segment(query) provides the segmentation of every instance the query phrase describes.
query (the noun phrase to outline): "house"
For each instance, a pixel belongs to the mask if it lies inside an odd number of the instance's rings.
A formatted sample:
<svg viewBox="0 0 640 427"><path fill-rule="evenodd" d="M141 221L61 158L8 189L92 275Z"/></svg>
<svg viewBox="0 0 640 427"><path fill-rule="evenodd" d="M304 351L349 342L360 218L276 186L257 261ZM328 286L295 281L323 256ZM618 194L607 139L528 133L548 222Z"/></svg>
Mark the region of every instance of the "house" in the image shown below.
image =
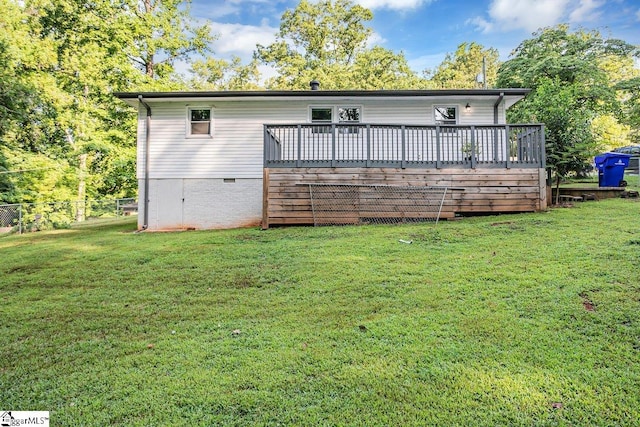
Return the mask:
<svg viewBox="0 0 640 427"><path fill-rule="evenodd" d="M313 224L309 184L340 183L456 188L447 195L442 210L442 217L480 213L538 211L546 208L544 129L541 124L506 124L506 110L527 95L528 89L400 90L318 90L316 81L311 90L294 91L142 92L115 93L118 98L138 109L137 155L140 208L139 228L152 230L228 228L260 225Z"/></svg>

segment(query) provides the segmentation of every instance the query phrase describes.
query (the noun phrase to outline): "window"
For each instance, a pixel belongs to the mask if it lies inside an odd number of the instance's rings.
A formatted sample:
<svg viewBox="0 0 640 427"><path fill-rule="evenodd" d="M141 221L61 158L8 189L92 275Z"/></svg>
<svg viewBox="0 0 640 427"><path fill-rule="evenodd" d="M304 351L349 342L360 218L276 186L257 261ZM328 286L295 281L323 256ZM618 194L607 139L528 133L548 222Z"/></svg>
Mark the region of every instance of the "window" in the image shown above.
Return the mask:
<svg viewBox="0 0 640 427"><path fill-rule="evenodd" d="M319 108L315 107L311 109L311 121L314 123L332 123L332 115L333 109L330 107L323 107Z"/></svg>
<svg viewBox="0 0 640 427"><path fill-rule="evenodd" d="M457 107L453 106L436 106L434 108L435 120L436 124L445 125L453 125L457 124Z"/></svg>
<svg viewBox="0 0 640 427"><path fill-rule="evenodd" d="M211 120L212 112L211 108L189 108L188 113L189 126L188 133L189 136L211 136L211 126L212 122Z"/></svg>
<svg viewBox="0 0 640 427"><path fill-rule="evenodd" d="M333 107L311 107L311 123L332 123L332 119ZM331 126L313 126L312 129L312 133L331 133Z"/></svg>
<svg viewBox="0 0 640 427"><path fill-rule="evenodd" d="M339 107L338 110L339 123L356 123L360 122L360 107Z"/></svg>
<svg viewBox="0 0 640 427"><path fill-rule="evenodd" d="M361 107L344 106L335 107L335 117L337 117L337 123L359 123L361 116ZM334 123L334 107L311 107L311 123ZM331 126L317 126L312 129L312 133L331 133ZM341 133L358 133L358 127L344 127L339 129Z"/></svg>
<svg viewBox="0 0 640 427"><path fill-rule="evenodd" d="M338 115L339 123L360 123L360 107L338 107ZM340 128L340 132L343 133L353 134L358 133L359 129L357 126L349 127L344 127Z"/></svg>

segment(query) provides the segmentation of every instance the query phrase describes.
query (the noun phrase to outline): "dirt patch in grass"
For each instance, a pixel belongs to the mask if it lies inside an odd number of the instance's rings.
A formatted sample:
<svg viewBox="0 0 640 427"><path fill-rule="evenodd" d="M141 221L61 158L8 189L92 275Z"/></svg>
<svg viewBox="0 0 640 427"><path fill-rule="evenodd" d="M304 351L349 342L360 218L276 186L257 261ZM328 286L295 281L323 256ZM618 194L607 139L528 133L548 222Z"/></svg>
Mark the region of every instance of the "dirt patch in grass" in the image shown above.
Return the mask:
<svg viewBox="0 0 640 427"><path fill-rule="evenodd" d="M581 292L580 296L582 299L582 303L585 310L590 311L592 312L596 310L596 307L594 303L588 298L586 294L582 293Z"/></svg>

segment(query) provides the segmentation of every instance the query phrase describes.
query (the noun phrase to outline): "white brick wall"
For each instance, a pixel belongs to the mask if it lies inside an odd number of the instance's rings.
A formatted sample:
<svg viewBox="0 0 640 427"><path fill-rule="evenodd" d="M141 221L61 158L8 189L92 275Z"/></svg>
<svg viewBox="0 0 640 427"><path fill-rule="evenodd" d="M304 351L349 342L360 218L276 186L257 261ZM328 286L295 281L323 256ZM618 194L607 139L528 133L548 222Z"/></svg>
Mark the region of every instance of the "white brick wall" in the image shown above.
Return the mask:
<svg viewBox="0 0 640 427"><path fill-rule="evenodd" d="M262 212L262 179L235 179L151 179L149 183L149 230L172 230L192 228L199 229L232 228L250 226L258 226L261 220ZM138 223L139 227L143 227L144 217L144 180L139 180L140 194L140 207Z"/></svg>

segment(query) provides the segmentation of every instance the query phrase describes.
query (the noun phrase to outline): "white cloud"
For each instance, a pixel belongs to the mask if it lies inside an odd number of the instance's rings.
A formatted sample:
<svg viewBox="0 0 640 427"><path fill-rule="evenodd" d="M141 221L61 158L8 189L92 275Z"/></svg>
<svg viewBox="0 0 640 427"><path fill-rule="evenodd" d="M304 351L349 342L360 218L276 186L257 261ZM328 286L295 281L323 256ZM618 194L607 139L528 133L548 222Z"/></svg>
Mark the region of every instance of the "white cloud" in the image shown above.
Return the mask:
<svg viewBox="0 0 640 427"><path fill-rule="evenodd" d="M382 35L374 31L367 40L366 43L366 47L368 48L372 48L375 46L382 45L386 43L387 41Z"/></svg>
<svg viewBox="0 0 640 427"><path fill-rule="evenodd" d="M355 0L355 4L356 3L366 8L371 9L382 9L384 8L398 10L415 9L422 6L422 5L431 3L434 0Z"/></svg>
<svg viewBox="0 0 640 427"><path fill-rule="evenodd" d="M560 21L570 0L493 0L489 8L489 15L492 19L496 27L503 31L522 29L532 32L539 28L554 25Z"/></svg>
<svg viewBox="0 0 640 427"><path fill-rule="evenodd" d="M212 43L212 47L216 56L221 56L225 57L235 55L241 58L245 62L251 59L253 53L256 48L256 44L268 45L275 41L275 36L279 28L270 27L264 23L260 26L245 25L241 24L220 23L212 22L212 29L213 33L218 35L218 39Z"/></svg>
<svg viewBox="0 0 640 427"><path fill-rule="evenodd" d="M477 16L466 21L465 24L471 24L475 26L480 32L484 33L488 33L492 31L494 26L493 23L490 22L484 19L483 17Z"/></svg>
<svg viewBox="0 0 640 427"><path fill-rule="evenodd" d="M525 30L532 33L540 28L556 25L561 22L576 23L595 21L599 19L601 14L601 8L606 4L606 0L492 0L487 11L489 19L479 16L467 20L466 24L474 25L476 29L484 33L497 31L502 32L516 30Z"/></svg>
<svg viewBox="0 0 640 427"><path fill-rule="evenodd" d="M576 8L570 13L569 18L570 22L580 22L597 21L601 14L597 9L598 9L605 4L605 0L580 0L577 8Z"/></svg>

